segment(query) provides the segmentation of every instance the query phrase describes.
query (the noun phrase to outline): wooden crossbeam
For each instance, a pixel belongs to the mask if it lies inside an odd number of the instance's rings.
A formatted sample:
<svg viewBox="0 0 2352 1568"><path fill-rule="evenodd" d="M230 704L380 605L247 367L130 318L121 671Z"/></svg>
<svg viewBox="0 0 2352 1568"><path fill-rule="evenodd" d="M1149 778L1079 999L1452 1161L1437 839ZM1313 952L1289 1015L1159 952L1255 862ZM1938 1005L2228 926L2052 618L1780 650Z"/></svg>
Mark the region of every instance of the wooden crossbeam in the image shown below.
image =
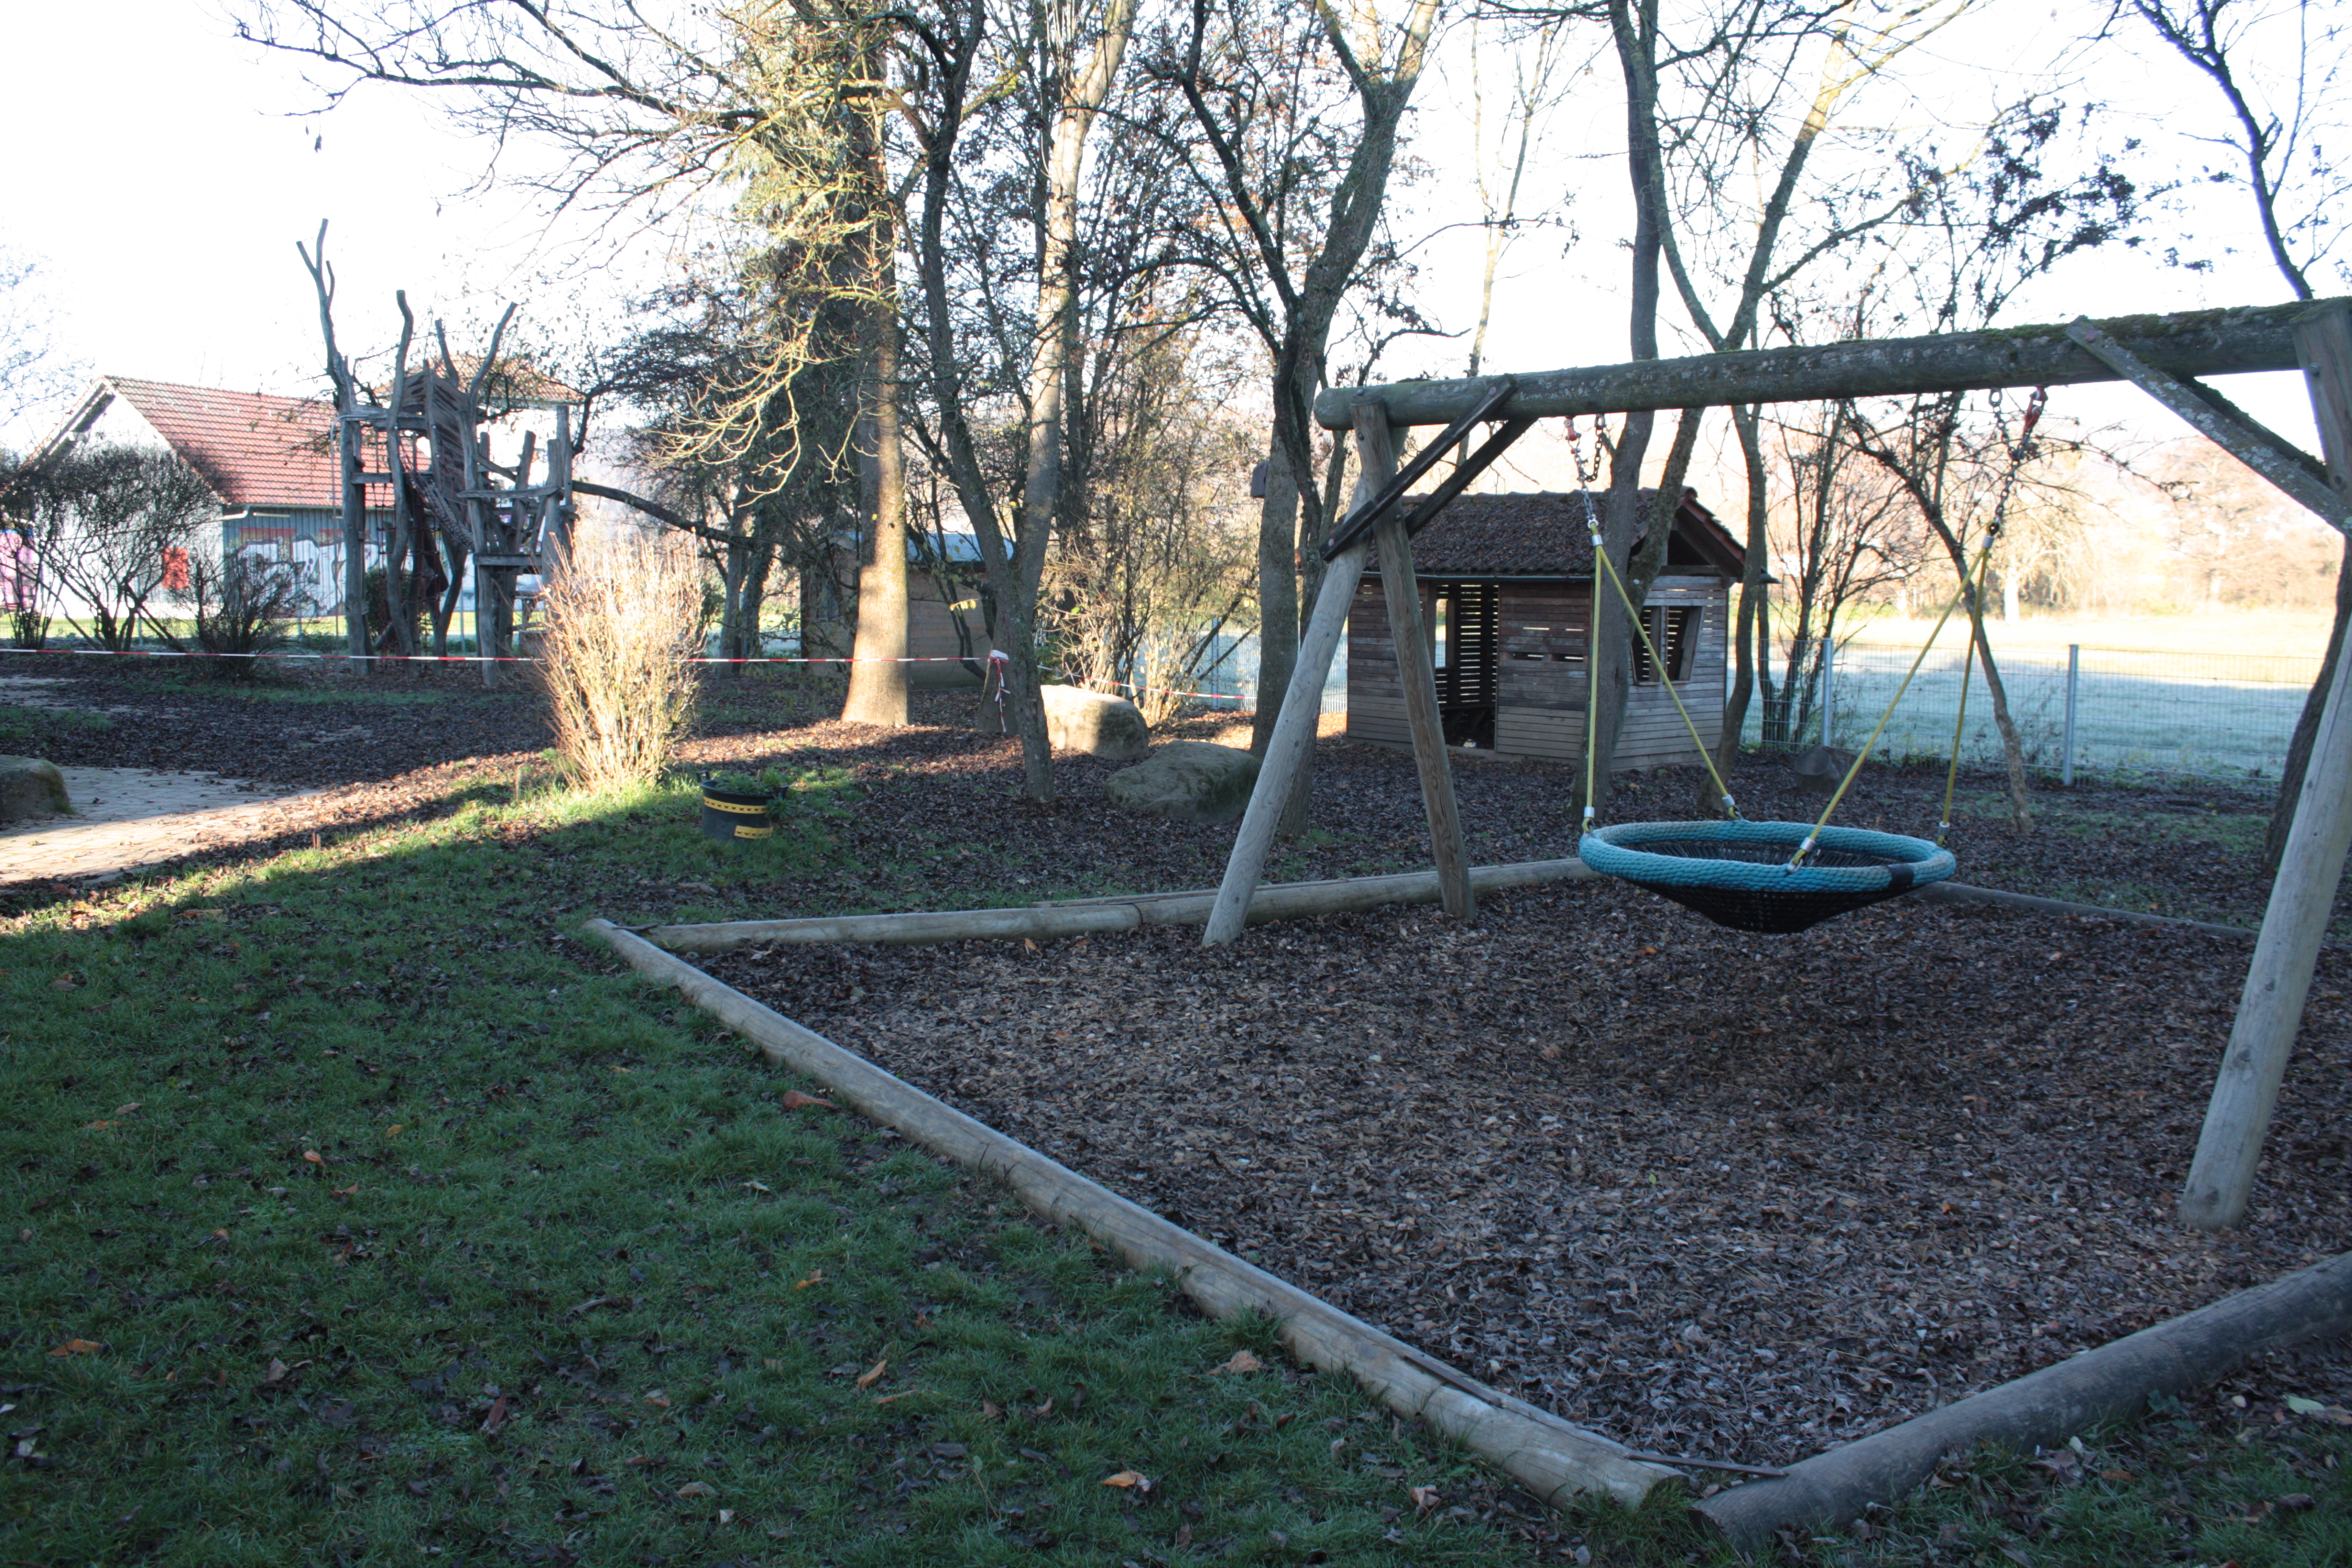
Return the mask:
<svg viewBox="0 0 2352 1568"><path fill-rule="evenodd" d="M1517 374L1508 410L1515 416L1538 418L1653 409L1671 409L2113 381L2119 374L2057 324L1724 353ZM2109 319L2096 324L2107 337L2171 375L2189 377L2299 368L2293 328L2312 304L2294 300L2286 304ZM1413 426L1451 424L1486 396L1494 383L1480 378L1423 381L1326 390L1315 401L1315 417L1326 429L1347 430L1357 401L1381 401L1393 423Z"/></svg>

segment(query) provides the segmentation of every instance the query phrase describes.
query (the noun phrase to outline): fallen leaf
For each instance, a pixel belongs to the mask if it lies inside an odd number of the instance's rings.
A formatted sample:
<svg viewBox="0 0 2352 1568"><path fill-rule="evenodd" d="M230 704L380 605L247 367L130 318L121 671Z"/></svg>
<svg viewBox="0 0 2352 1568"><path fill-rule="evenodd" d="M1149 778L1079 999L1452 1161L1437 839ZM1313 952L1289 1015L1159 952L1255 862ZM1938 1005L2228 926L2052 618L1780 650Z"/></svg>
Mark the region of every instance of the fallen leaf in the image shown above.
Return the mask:
<svg viewBox="0 0 2352 1568"><path fill-rule="evenodd" d="M755 1180L742 1184L747 1190L753 1190L763 1193L772 1194L773 1189L763 1183Z"/></svg>
<svg viewBox="0 0 2352 1568"><path fill-rule="evenodd" d="M644 1398L644 1402L660 1408L668 1408L671 1403L664 1390L658 1388L649 1392Z"/></svg>
<svg viewBox="0 0 2352 1568"><path fill-rule="evenodd" d="M794 1290L803 1289L825 1282L825 1277L822 1269L818 1269L807 1277L796 1282L793 1287Z"/></svg>
<svg viewBox="0 0 2352 1568"><path fill-rule="evenodd" d="M1107 1487L1149 1492L1152 1484L1150 1479L1142 1474L1132 1470L1122 1470L1103 1479L1101 1484Z"/></svg>
<svg viewBox="0 0 2352 1568"><path fill-rule="evenodd" d="M1416 1486L1410 1489L1409 1494L1419 1515L1425 1515L1437 1507L1442 1500L1442 1497L1438 1489L1431 1486Z"/></svg>
<svg viewBox="0 0 2352 1568"><path fill-rule="evenodd" d="M875 1402L877 1406L893 1403L922 1392L919 1389L910 1389L877 1398Z"/></svg>
<svg viewBox="0 0 2352 1568"><path fill-rule="evenodd" d="M501 1394L495 1400L479 1430L483 1435L494 1435L507 1423L510 1400L509 1394Z"/></svg>
<svg viewBox="0 0 2352 1568"><path fill-rule="evenodd" d="M287 1377L289 1369L282 1360L273 1358L269 1363L264 1375L263 1383L272 1384L281 1383Z"/></svg>
<svg viewBox="0 0 2352 1568"><path fill-rule="evenodd" d="M989 1420L998 1419L1003 1414L1002 1408L990 1400L983 1398L981 1407L983 1418Z"/></svg>
<svg viewBox="0 0 2352 1568"><path fill-rule="evenodd" d="M1264 1363L1248 1350L1244 1349L1236 1352L1227 1362L1213 1369L1210 1375L1247 1373L1264 1370Z"/></svg>
<svg viewBox="0 0 2352 1568"><path fill-rule="evenodd" d="M405 1129L404 1123L394 1123L388 1128L385 1133L387 1139L399 1136Z"/></svg>
<svg viewBox="0 0 2352 1568"><path fill-rule="evenodd" d="M303 1160L324 1168L329 1163L320 1153L314 1150L305 1150L302 1155Z"/></svg>
<svg viewBox="0 0 2352 1568"><path fill-rule="evenodd" d="M2323 1402L2298 1395L2288 1395L2284 1402L2289 1410L2299 1415L2320 1415L2327 1408Z"/></svg>
<svg viewBox="0 0 2352 1568"><path fill-rule="evenodd" d="M702 1481L691 1481L681 1487L676 1495L681 1500L716 1496L715 1489Z"/></svg>
<svg viewBox="0 0 2352 1568"><path fill-rule="evenodd" d="M2317 1500L2310 1493L2290 1493L2282 1495L2274 1500L2274 1506L2281 1510L2291 1512L2310 1511L2315 1508Z"/></svg>
<svg viewBox="0 0 2352 1568"><path fill-rule="evenodd" d="M140 1110L142 1107L141 1102L130 1102L118 1107L113 1113L117 1117L124 1116Z"/></svg>
<svg viewBox="0 0 2352 1568"><path fill-rule="evenodd" d="M358 1184L354 1183L351 1187L341 1189L331 1189L331 1195L341 1198L348 1198L355 1195L361 1189Z"/></svg>
<svg viewBox="0 0 2352 1568"><path fill-rule="evenodd" d="M103 1348L102 1342L78 1338L71 1338L47 1353L53 1357L64 1357L93 1353Z"/></svg>
<svg viewBox="0 0 2352 1568"><path fill-rule="evenodd" d="M879 1361L870 1369L856 1380L855 1386L861 1390L869 1388L882 1377L889 1363L886 1358Z"/></svg>
<svg viewBox="0 0 2352 1568"><path fill-rule="evenodd" d="M85 1130L95 1131L110 1130L116 1125L115 1121L109 1120L101 1120L87 1124Z"/></svg>
<svg viewBox="0 0 2352 1568"><path fill-rule="evenodd" d="M733 1510L722 1509L718 1511L718 1522L722 1525L731 1524L736 1517Z"/></svg>
<svg viewBox="0 0 2352 1568"><path fill-rule="evenodd" d="M1044 1418L1051 1415L1055 1407L1055 1400L1049 1397L1037 1406L1034 1407L1031 1413L1036 1418Z"/></svg>
<svg viewBox="0 0 2352 1568"><path fill-rule="evenodd" d="M795 1089L788 1089L782 1095L782 1103L784 1109L791 1110L815 1108L829 1110L838 1110L837 1106L829 1100L808 1095Z"/></svg>

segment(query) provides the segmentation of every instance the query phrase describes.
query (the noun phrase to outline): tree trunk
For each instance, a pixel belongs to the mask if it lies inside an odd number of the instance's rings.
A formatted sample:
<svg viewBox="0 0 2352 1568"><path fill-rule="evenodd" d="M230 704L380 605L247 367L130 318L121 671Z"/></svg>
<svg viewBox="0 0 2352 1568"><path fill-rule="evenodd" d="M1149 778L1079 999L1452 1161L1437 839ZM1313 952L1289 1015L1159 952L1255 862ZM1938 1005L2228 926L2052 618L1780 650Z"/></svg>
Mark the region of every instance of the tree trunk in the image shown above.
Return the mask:
<svg viewBox="0 0 2352 1568"><path fill-rule="evenodd" d="M1733 686L1725 701L1723 729L1717 750L1717 770L1727 782L1738 760L1746 715L1758 684L1757 648L1760 637L1769 626L1766 565L1769 552L1769 480L1760 443L1759 414L1756 405L1735 405L1730 411L1743 458L1748 483L1747 544L1737 622L1729 628L1734 670ZM1709 781L1701 781L1699 787L1701 814L1719 809Z"/></svg>
<svg viewBox="0 0 2352 1568"><path fill-rule="evenodd" d="M908 648L908 589L903 447L898 399L898 329L894 264L885 258L877 269L888 282L870 313L870 410L876 476L870 563L861 563L857 613L844 721L896 727L909 722Z"/></svg>
<svg viewBox="0 0 2352 1568"><path fill-rule="evenodd" d="M2312 749L2352 615L2352 538L2347 538L2338 573L2334 617L2321 672L2310 691L2292 734L2281 783L2269 822L2260 871L2266 879L2276 875L2299 801Z"/></svg>
<svg viewBox="0 0 2352 1568"><path fill-rule="evenodd" d="M2006 691L1985 632L1980 596L1971 585L1965 596L1965 605L1976 639L1976 658L1990 695L1997 728L2002 739L2013 826L2018 832L2032 832L2035 826L2030 780L2025 772L2021 745L2010 712Z"/></svg>
<svg viewBox="0 0 2352 1568"><path fill-rule="evenodd" d="M871 437L873 490L857 591L857 608L843 717L845 721L896 727L909 722L908 668L906 659L908 610L907 516L899 379L901 349L896 226L887 216L890 177L878 116L860 110L854 115L854 130L866 188L862 195L868 207L862 263L872 297L865 313L866 419ZM881 75L879 58L869 55L868 75Z"/></svg>

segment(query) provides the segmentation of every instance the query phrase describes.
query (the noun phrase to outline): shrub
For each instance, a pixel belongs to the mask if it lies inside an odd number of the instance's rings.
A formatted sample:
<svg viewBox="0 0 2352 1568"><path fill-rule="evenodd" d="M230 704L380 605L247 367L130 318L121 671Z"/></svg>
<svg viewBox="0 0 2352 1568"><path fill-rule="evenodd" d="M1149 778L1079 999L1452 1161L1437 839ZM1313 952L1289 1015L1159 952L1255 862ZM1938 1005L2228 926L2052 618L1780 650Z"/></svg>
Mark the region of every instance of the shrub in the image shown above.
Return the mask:
<svg viewBox="0 0 2352 1568"><path fill-rule="evenodd" d="M194 636L202 652L217 657L207 662L209 674L231 679L251 679L258 665L254 656L287 643L303 605L302 583L292 568L236 552L216 565L199 553L188 558L185 596L192 612Z"/></svg>
<svg viewBox="0 0 2352 1568"><path fill-rule="evenodd" d="M690 719L696 693L691 659L702 651L696 639L701 573L688 543L676 537L651 539L634 534L616 538L582 537L550 581L542 599L541 679L549 696L558 750L576 782L593 789L657 777L679 732Z"/></svg>

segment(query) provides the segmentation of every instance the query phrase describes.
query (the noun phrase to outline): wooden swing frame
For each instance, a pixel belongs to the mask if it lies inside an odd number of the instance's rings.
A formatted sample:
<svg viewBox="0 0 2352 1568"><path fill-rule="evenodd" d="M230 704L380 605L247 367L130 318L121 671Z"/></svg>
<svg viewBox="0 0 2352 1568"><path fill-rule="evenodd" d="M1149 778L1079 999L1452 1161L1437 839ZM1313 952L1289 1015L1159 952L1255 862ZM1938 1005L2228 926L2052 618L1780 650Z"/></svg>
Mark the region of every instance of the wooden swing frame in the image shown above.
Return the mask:
<svg viewBox="0 0 2352 1568"><path fill-rule="evenodd" d="M1228 944L1244 931L1284 806L1309 757L1330 665L1375 540L1444 909L1459 920L1475 913L1469 869L1414 581L1411 539L1540 417L2129 381L2337 530L2352 535L2352 298L1660 360L1512 375L1325 390L1314 405L1318 425L1353 431L1360 468L1350 511L1321 551L1328 564L1205 931L1203 945ZM2352 642L2340 650L2297 806L2178 1215L2186 1225L2220 1230L2242 1219L2352 834ZM2301 369L2323 444L2324 461L2265 427L2199 377ZM1400 512L1409 488L1484 423L1491 427L1479 447L1408 515ZM1399 432L1430 425L1446 427L1401 470L1393 454Z"/></svg>

